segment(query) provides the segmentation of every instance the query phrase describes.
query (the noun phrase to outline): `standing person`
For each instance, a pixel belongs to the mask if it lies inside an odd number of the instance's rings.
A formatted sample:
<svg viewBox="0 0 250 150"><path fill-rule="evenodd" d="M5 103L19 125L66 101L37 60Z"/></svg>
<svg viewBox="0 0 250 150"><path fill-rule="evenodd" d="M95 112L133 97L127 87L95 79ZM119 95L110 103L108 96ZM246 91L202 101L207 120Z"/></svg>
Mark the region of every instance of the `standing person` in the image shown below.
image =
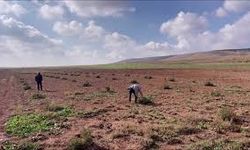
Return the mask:
<svg viewBox="0 0 250 150"><path fill-rule="evenodd" d="M40 72L37 72L39 73L35 76L35 80L37 84L37 88L39 92L40 89L42 92L43 89L42 84L43 78Z"/></svg>
<svg viewBox="0 0 250 150"><path fill-rule="evenodd" d="M139 92L142 97L143 97L142 89L140 84L136 81L134 81L136 80L132 81L130 86L128 87L129 93L129 100L131 103L131 95L133 94L135 97L135 103L137 103L138 95Z"/></svg>

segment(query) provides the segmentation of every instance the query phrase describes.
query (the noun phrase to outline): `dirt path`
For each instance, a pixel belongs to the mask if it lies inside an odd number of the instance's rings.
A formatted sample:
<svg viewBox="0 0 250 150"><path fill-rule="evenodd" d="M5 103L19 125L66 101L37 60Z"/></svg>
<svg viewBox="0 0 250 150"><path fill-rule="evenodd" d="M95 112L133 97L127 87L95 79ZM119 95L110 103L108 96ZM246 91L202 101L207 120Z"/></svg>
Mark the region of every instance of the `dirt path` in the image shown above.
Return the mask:
<svg viewBox="0 0 250 150"><path fill-rule="evenodd" d="M11 113L15 108L20 100L20 93L16 91L18 91L17 79L15 75L9 72L7 73L1 74L0 83L0 142L5 141L7 137L8 138L4 133L4 125L7 119Z"/></svg>

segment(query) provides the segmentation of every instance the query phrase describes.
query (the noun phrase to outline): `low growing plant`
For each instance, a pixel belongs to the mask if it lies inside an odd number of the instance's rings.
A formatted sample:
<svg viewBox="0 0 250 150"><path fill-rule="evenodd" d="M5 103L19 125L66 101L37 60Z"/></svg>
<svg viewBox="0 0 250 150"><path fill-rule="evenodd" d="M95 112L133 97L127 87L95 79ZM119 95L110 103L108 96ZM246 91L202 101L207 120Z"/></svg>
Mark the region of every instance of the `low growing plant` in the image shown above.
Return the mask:
<svg viewBox="0 0 250 150"><path fill-rule="evenodd" d="M219 115L223 121L230 121L236 117L235 113L230 109L227 107L222 108L219 112Z"/></svg>
<svg viewBox="0 0 250 150"><path fill-rule="evenodd" d="M74 112L72 108L66 107L55 105L50 105L49 107L48 105L48 110L54 112L58 115L60 116L67 117L71 116Z"/></svg>
<svg viewBox="0 0 250 150"><path fill-rule="evenodd" d="M166 83L164 86L164 89L168 89L169 90L173 88L168 85Z"/></svg>
<svg viewBox="0 0 250 150"><path fill-rule="evenodd" d="M87 81L83 83L83 87L89 87L93 85L89 84L91 83Z"/></svg>
<svg viewBox="0 0 250 150"><path fill-rule="evenodd" d="M151 96L149 96L145 97L139 98L139 103L145 105L150 105L154 104L153 99Z"/></svg>
<svg viewBox="0 0 250 150"><path fill-rule="evenodd" d="M68 146L68 150L81 150L90 149L88 148L92 147L93 143L93 138L92 140L91 132L88 130L87 129L83 129L83 132L82 130L78 137L75 137L71 139Z"/></svg>
<svg viewBox="0 0 250 150"><path fill-rule="evenodd" d="M29 84L25 82L23 85L23 89L26 90L30 90L31 89L31 85L30 87Z"/></svg>
<svg viewBox="0 0 250 150"><path fill-rule="evenodd" d="M175 78L170 78L169 81L174 82L176 81Z"/></svg>
<svg viewBox="0 0 250 150"><path fill-rule="evenodd" d="M39 150L40 149L39 145L28 141L27 141L20 143L17 148L17 150Z"/></svg>
<svg viewBox="0 0 250 150"><path fill-rule="evenodd" d="M46 97L46 95L38 93L36 93L32 95L32 99L45 99Z"/></svg>
<svg viewBox="0 0 250 150"><path fill-rule="evenodd" d="M7 122L5 126L5 130L8 134L20 136L25 136L29 135L33 133L39 132L46 131L50 130L51 126L52 128L53 126L47 117L39 114L25 114L23 115L19 115L11 117Z"/></svg>
<svg viewBox="0 0 250 150"><path fill-rule="evenodd" d="M95 110L85 111L78 112L78 117L83 118L91 118L102 114L107 112L109 110L105 109L93 109Z"/></svg>
<svg viewBox="0 0 250 150"><path fill-rule="evenodd" d="M239 142L226 140L224 139L220 140L216 139L218 140L207 140L190 145L188 149L191 150L241 150L245 149L245 148L244 144Z"/></svg>
<svg viewBox="0 0 250 150"><path fill-rule="evenodd" d="M154 77L150 76L146 76L143 78L148 79L152 79Z"/></svg>
<svg viewBox="0 0 250 150"><path fill-rule="evenodd" d="M215 86L211 81L207 81L205 84L205 86L215 87Z"/></svg>

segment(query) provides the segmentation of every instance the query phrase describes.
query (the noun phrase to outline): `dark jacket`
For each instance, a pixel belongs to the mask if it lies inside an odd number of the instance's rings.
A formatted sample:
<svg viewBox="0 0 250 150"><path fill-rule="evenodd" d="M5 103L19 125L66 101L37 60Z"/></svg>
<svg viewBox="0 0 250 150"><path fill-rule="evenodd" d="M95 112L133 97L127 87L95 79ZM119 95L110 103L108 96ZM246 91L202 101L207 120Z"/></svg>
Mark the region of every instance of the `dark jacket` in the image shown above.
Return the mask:
<svg viewBox="0 0 250 150"><path fill-rule="evenodd" d="M35 81L38 82L42 82L43 81L43 77L42 76L39 72L38 75L35 76Z"/></svg>

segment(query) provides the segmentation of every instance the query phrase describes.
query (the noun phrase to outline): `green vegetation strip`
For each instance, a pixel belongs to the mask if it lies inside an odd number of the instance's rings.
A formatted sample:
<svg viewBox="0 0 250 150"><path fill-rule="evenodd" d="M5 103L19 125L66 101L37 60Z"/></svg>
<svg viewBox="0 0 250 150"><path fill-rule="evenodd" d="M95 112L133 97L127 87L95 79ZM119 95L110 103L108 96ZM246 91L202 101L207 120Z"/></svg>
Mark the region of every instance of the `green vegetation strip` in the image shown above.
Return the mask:
<svg viewBox="0 0 250 150"><path fill-rule="evenodd" d="M25 114L23 115L19 115L11 117L7 122L5 126L5 131L9 134L19 136L26 136L37 132L46 131L50 130L53 126L47 117L39 114Z"/></svg>
<svg viewBox="0 0 250 150"><path fill-rule="evenodd" d="M85 66L86 68L101 69L158 69L162 68L171 69L250 69L250 63L194 63L190 62L166 63L162 62L164 63L119 63L109 64L99 65Z"/></svg>
<svg viewBox="0 0 250 150"><path fill-rule="evenodd" d="M48 109L50 112L54 112L56 116L66 117L70 117L71 116L75 113L73 109L69 107L66 107L54 105L50 105L49 107L48 105Z"/></svg>

